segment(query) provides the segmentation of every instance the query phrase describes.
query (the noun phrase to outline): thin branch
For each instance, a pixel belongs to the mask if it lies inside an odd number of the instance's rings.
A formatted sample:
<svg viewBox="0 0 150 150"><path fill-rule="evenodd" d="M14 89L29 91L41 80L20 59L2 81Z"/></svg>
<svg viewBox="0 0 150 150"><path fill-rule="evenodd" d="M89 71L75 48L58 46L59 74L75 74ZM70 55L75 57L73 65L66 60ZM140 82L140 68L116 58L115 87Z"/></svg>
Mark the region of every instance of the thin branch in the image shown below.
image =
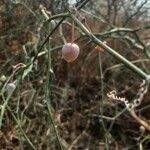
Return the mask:
<svg viewBox="0 0 150 150"><path fill-rule="evenodd" d="M102 47L103 48L115 58L124 64L130 69L139 75L143 78L146 79L150 78L150 75L149 75L133 64L121 55L115 51L115 50L108 46L100 40L87 29L73 14L70 15L71 17L75 22L82 30L94 43Z"/></svg>

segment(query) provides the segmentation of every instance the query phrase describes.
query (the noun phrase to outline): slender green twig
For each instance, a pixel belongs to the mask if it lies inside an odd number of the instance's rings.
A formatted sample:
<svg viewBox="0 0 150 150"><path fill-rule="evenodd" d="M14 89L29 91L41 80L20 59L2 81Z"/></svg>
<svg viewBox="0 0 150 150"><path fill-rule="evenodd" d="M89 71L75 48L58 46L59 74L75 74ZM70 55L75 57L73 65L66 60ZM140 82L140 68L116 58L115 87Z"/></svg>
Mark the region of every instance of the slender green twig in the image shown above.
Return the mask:
<svg viewBox="0 0 150 150"><path fill-rule="evenodd" d="M7 105L7 108L15 121L16 122L21 133L29 144L30 146L33 150L37 150L30 140L27 136L23 129L22 128L20 123L14 114L10 107Z"/></svg>
<svg viewBox="0 0 150 150"><path fill-rule="evenodd" d="M64 21L65 17L63 18L62 18L52 31L51 31L42 44L38 50L32 61L33 64L36 60L38 56L38 55L42 50L45 44L46 44L50 37L56 30L63 21Z"/></svg>
<svg viewBox="0 0 150 150"><path fill-rule="evenodd" d="M14 91L14 89L8 93L8 96L5 100L3 96L2 96L4 103L1 107L0 121L0 128L1 128L4 114L6 107Z"/></svg>
<svg viewBox="0 0 150 150"><path fill-rule="evenodd" d="M46 46L48 53L48 59L47 57L48 62L47 73L46 86L46 90L45 92L46 96L45 94L46 98L46 103L49 115L50 124L52 124L56 138L57 142L59 146L59 149L62 150L63 150L62 143L61 145L60 137L59 137L57 129L52 115L51 106L51 84L52 80L51 69L52 71L51 62L52 61L51 54L51 50L50 50L51 48L50 43L51 45L50 40L51 39L49 39L46 44ZM50 33L51 26L50 24L47 24L47 29Z"/></svg>
<svg viewBox="0 0 150 150"><path fill-rule="evenodd" d="M20 83L17 88L17 99L16 112L18 121L22 122L21 121L20 114L21 113L20 108L20 102L21 98L20 93L20 87L21 89L20 85ZM21 133L19 133L19 140L20 150L24 150L24 144L23 137Z"/></svg>
<svg viewBox="0 0 150 150"><path fill-rule="evenodd" d="M81 0L79 4L78 2L76 6L77 10L79 10L89 2L89 0Z"/></svg>
<svg viewBox="0 0 150 150"><path fill-rule="evenodd" d="M102 61L101 55L102 54L98 53L99 66L100 76L100 80L101 86L100 84L101 88L101 96L100 107L101 105L100 112L100 116L104 116L103 115L103 111L104 103L103 104L104 98L104 87L103 76ZM108 143L109 139L107 135L109 134L108 133L108 132L105 125L103 118L101 117L101 121L103 128L105 132L106 142L106 149L109 150L109 141Z"/></svg>
<svg viewBox="0 0 150 150"><path fill-rule="evenodd" d="M51 122L54 129L55 134L57 139L57 142L59 145L60 150L64 150L63 149L58 133L58 132L55 125L52 115L51 108L50 93L50 85L52 80L50 76L51 76L51 71L50 73L51 67L51 62L50 49L48 49L48 69L47 74L46 89L46 103L49 115L50 124Z"/></svg>
<svg viewBox="0 0 150 150"><path fill-rule="evenodd" d="M21 133L29 144L32 149L35 150L36 150L36 149L30 140L27 136L25 132L24 131L21 126L20 121L18 121L18 120L11 109L8 105L8 102L12 95L14 91L14 90L11 91L6 99L5 99L4 95L5 89L7 85L7 84L11 78L13 76L10 76L10 77L6 82L3 87L2 92L2 99L4 102L5 106L10 113L17 124L19 129ZM16 85L16 89L19 84L21 80L22 76L22 74L19 78L18 76L18 81Z"/></svg>
<svg viewBox="0 0 150 150"><path fill-rule="evenodd" d="M94 43L102 47L103 48L115 58L121 62L125 65L130 69L139 75L143 78L145 79L149 79L150 77L150 75L149 75L141 70L141 69L136 66L129 61L121 55L118 53L113 49L104 43L100 40L94 35L90 32L89 31L76 17L72 14L70 14L71 17L75 22L82 30Z"/></svg>
<svg viewBox="0 0 150 150"><path fill-rule="evenodd" d="M46 22L50 22L52 20L60 18L64 18L65 16L65 18L69 16L69 13L62 13L60 14L54 15L49 18L48 17L48 21L47 19Z"/></svg>
<svg viewBox="0 0 150 150"><path fill-rule="evenodd" d="M36 60L38 56L38 55L42 50L44 46L47 42L51 36L57 29L62 22L67 18L68 14L69 13L63 13L65 14L61 14L60 16L59 15L55 16L55 19L58 17L60 17L61 16L62 18L58 23L49 34L45 39L44 41L37 51L37 52L33 59L31 63L34 63ZM89 0L82 0L76 4L76 6L77 10L79 10L88 3ZM50 19L54 19L53 17Z"/></svg>
<svg viewBox="0 0 150 150"><path fill-rule="evenodd" d="M13 94L16 87L17 86L19 85L21 79L19 78L20 79L16 80L16 84L13 83L13 85L15 86L11 87L12 85L9 84L9 83L12 79L15 73L14 71L12 74L7 80L3 86L2 91L2 98L4 102L4 103L1 107L0 122L0 127L1 129L3 117L6 107L7 106L9 101ZM7 90L7 94L8 94L6 99L4 95L4 94ZM8 88L8 87L10 85L9 89L10 87L10 91Z"/></svg>

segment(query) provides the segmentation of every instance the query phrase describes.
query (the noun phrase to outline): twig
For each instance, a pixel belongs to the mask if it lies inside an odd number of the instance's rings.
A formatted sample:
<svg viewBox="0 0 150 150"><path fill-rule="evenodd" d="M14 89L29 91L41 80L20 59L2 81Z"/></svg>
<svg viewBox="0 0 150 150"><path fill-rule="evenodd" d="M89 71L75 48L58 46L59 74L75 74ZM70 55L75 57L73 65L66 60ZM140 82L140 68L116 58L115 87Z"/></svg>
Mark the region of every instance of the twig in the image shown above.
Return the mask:
<svg viewBox="0 0 150 150"><path fill-rule="evenodd" d="M70 15L71 17L75 22L82 30L93 42L103 48L114 57L118 60L124 64L130 69L139 75L143 78L146 79L150 78L150 75L149 75L133 64L121 55L118 53L113 49L100 40L89 31L76 17L72 14Z"/></svg>
<svg viewBox="0 0 150 150"><path fill-rule="evenodd" d="M21 126L20 121L18 121L18 120L11 109L8 105L8 101L6 104L6 100L7 102L11 97L14 91L12 91L9 95L5 101L5 97L3 96L3 92L2 94L2 98L5 104L7 109L10 113L17 124L19 129L21 133L29 144L32 149L35 150L37 149L35 147L27 136L25 132L24 131ZM4 88L5 88L8 82L11 77L10 75L10 77L3 87L3 90L2 90L4 93ZM21 73L20 80L22 78L22 74ZM17 83L16 88L19 84L19 81L18 84Z"/></svg>
<svg viewBox="0 0 150 150"><path fill-rule="evenodd" d="M46 104L49 116L50 124L50 125L52 124L56 138L57 144L58 142L59 148L60 150L64 150L63 149L60 139L55 123L52 115L51 104L51 92L50 94L51 90L50 87L52 86L50 86L52 82L51 68L52 70L51 64L52 60L51 55L51 50L50 52L51 46L50 46L51 44L50 39L49 39L46 44L47 51L48 53L48 57L47 62L48 60L47 64L48 63L46 79L46 88L45 90ZM47 29L49 33L51 29L51 27L47 22ZM47 20L48 18L48 17L45 12L44 15L46 18Z"/></svg>
<svg viewBox="0 0 150 150"><path fill-rule="evenodd" d="M139 117L137 116L134 110L131 110L130 113L134 119L144 127L146 128L144 129L148 129L146 130L150 131L150 125Z"/></svg>
<svg viewBox="0 0 150 150"><path fill-rule="evenodd" d="M101 98L102 96L100 103L101 108L100 108L99 112L100 110L100 116L102 116L103 116L103 111L104 101L103 103L104 99L104 88L103 75L102 64L102 60L100 52L98 54L99 65L100 79L101 93ZM108 134L108 130L106 128L103 118L101 117L101 119L99 120L102 124L103 129L104 129L106 137L106 149L109 150L109 142L108 144L109 139L107 135L108 135L107 132Z"/></svg>
<svg viewBox="0 0 150 150"><path fill-rule="evenodd" d="M119 101L124 102L125 105L127 110L129 111L132 116L135 120L149 131L150 131L150 124L145 121L136 115L135 110L136 107L140 105L142 101L145 94L147 93L149 84L149 80L147 81L144 80L140 86L140 88L137 94L138 98L135 98L132 103L128 103L130 102L125 98L119 97L116 95L118 93L114 90L109 93L107 93L107 96L112 99L115 100Z"/></svg>

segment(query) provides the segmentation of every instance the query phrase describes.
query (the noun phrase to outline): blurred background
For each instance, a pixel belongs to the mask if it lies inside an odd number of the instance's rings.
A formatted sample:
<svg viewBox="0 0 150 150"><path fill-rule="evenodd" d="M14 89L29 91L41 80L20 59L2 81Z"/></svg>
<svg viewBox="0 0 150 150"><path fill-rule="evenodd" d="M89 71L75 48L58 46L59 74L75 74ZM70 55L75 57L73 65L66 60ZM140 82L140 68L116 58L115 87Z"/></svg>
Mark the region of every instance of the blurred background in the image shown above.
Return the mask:
<svg viewBox="0 0 150 150"><path fill-rule="evenodd" d="M106 94L115 89L118 95L132 101L137 95L139 89L143 79L114 58L106 51L100 52L95 49L95 44L86 36L82 32L79 26L75 25L75 42L80 46L80 53L78 58L72 63L68 63L62 58L61 49L65 42L70 42L72 34L72 19L66 18L52 35L49 41L51 52L52 66L51 70L52 76L49 92L50 96L52 116L64 149L73 150L146 150L150 149L150 140L149 131L139 124L126 109L123 102L110 100ZM81 9L75 13L78 19L96 35L101 41L106 41L109 46L148 74L150 73L150 0L91 0ZM2 90L6 82L12 75L16 65L22 63L26 65L32 60L48 34L47 24L50 24L52 29L59 22L60 18L47 23L43 11L50 17L66 12L68 8L73 9L74 5L80 0L66 0L62 1L58 0L0 0L0 89ZM43 48L38 55L34 64L27 72L26 76L16 88L7 105L18 119L19 125L14 119L6 107L2 121L2 126L0 130L0 150L9 150L32 149L29 143L20 130L21 127L36 149L43 150L55 150L59 149L55 133L53 127L49 122L48 112L46 107L45 90L45 85L47 81L47 74L48 70L47 66L48 57L46 47ZM150 125L150 94L149 90L145 95L140 106L136 108L137 115ZM1 91L0 98L0 103L3 107L2 93ZM15 74L11 80L12 83L18 76ZM2 106L1 108L1 118L2 116Z"/></svg>

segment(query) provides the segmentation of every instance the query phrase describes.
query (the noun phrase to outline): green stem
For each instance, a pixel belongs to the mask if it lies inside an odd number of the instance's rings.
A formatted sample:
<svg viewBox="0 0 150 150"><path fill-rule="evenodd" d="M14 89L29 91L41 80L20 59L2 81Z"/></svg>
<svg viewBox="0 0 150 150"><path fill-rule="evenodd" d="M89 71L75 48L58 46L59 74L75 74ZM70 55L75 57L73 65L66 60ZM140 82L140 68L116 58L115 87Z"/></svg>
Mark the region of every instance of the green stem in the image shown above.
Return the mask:
<svg viewBox="0 0 150 150"><path fill-rule="evenodd" d="M57 129L55 123L53 119L53 117L51 109L51 98L50 100L51 92L50 94L51 88L50 90L51 86L52 78L51 71L51 67L52 69L51 64L51 52L50 48L51 50L50 44L51 44L49 39L47 43L46 47L47 45L48 57L48 65L47 74L46 89L46 103L49 115L49 119L51 124L52 124L56 138L58 145L60 150L63 150L62 143L61 145L60 137L59 137ZM50 27L49 23L47 28L50 33L50 31L51 25Z"/></svg>
<svg viewBox="0 0 150 150"><path fill-rule="evenodd" d="M30 146L33 150L37 150L30 140L27 136L25 132L24 131L21 126L20 121L18 121L16 117L9 106L7 104L7 108L11 114L13 118L17 124L19 129L21 133L29 144Z"/></svg>
<svg viewBox="0 0 150 150"><path fill-rule="evenodd" d="M74 41L74 33L75 35L74 31L75 33L74 28L74 21L72 21L72 31L71 35L72 33L71 38L71 43L75 42Z"/></svg>
<svg viewBox="0 0 150 150"><path fill-rule="evenodd" d="M14 92L14 89L13 91L9 93L8 97L5 99L4 92L7 85L12 76L11 75L4 85L2 91L2 99L4 103L4 109L6 106L7 109L10 113L17 124L20 132L24 137L29 144L30 146L33 150L37 150L36 149L30 140L27 136L23 129L22 129L20 121L18 121L18 120L11 109L8 105L8 103L11 97ZM18 76L17 84L16 85L16 89L19 84L21 80L22 76L22 74L19 78Z"/></svg>
<svg viewBox="0 0 150 150"><path fill-rule="evenodd" d="M69 16L69 13L64 13L60 14L54 15L46 20L46 22L50 22L52 20L60 18L64 18L65 16L65 18Z"/></svg>
<svg viewBox="0 0 150 150"><path fill-rule="evenodd" d="M105 125L103 118L102 119L103 114L103 110L104 104L103 99L104 101L104 86L103 77L102 62L101 54L99 52L98 54L99 66L100 76L100 80L101 86L100 84L101 88L101 96L100 107L101 105L100 111L101 121L103 128L105 132L105 136L106 146L106 150L109 150L109 144L108 140L109 142L108 132Z"/></svg>
<svg viewBox="0 0 150 150"><path fill-rule="evenodd" d="M36 60L38 56L38 55L42 50L45 44L46 44L50 37L56 30L62 22L66 19L69 14L70 16L70 13L65 13L57 15L55 17L51 17L51 20L61 17L62 17L62 18L54 28L45 39L44 41L37 51L37 52L31 63L34 63ZM86 1L82 0L79 2L78 2L76 6L77 10L79 10L88 3L89 0L84 0ZM30 64L26 67L27 69L30 65Z"/></svg>
<svg viewBox="0 0 150 150"><path fill-rule="evenodd" d="M149 79L150 77L150 75L149 75L133 64L125 58L115 51L115 50L108 46L100 40L87 29L73 14L70 14L71 17L74 21L81 29L94 43L102 47L103 48L115 58L121 62L125 65L130 69L139 75L143 78L145 79Z"/></svg>

